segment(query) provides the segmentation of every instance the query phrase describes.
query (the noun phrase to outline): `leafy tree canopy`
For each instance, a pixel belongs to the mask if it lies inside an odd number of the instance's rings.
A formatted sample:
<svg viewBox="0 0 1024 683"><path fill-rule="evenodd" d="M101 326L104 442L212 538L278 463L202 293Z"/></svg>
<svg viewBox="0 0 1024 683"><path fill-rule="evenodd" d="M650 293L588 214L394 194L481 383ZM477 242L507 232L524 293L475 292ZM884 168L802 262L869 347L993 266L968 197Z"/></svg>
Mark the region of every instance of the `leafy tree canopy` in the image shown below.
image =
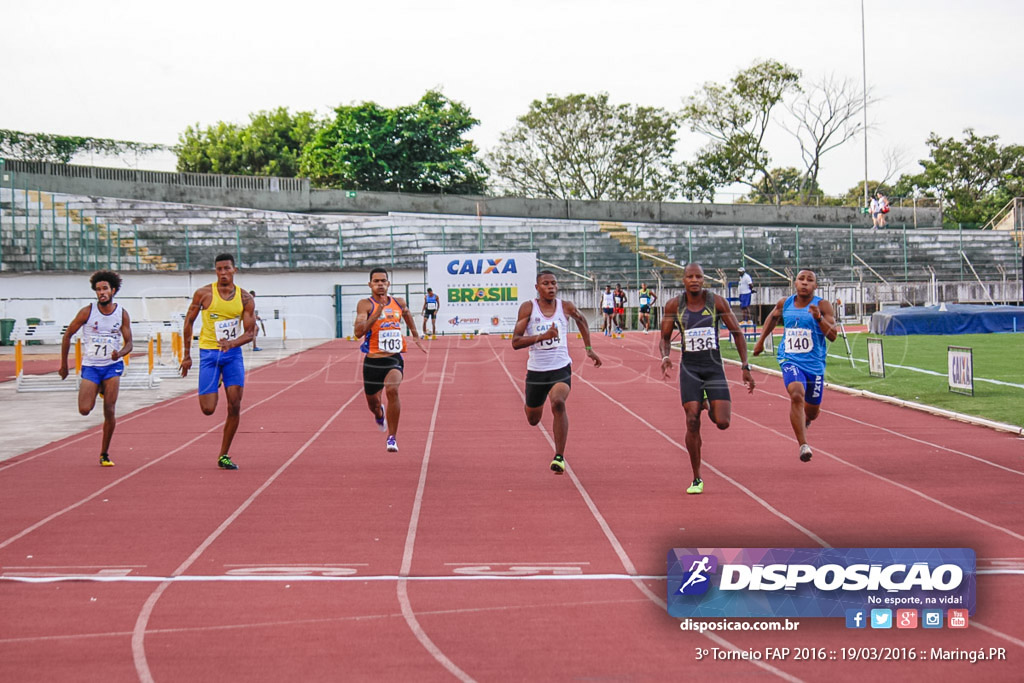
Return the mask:
<svg viewBox="0 0 1024 683"><path fill-rule="evenodd" d="M114 157L129 153L142 154L169 149L163 145L81 136L71 136L40 133L30 133L19 131L0 129L0 157L30 161L41 161L59 163L70 163L74 156L83 153L91 153Z"/></svg>
<svg viewBox="0 0 1024 683"><path fill-rule="evenodd" d="M973 129L966 128L963 139L948 138L944 139L933 133L928 136L929 158L919 161L924 170L917 174L902 176L896 184L895 191L900 194L914 194L919 192L929 197L938 197L942 202L945 221L957 223L982 223L989 219L1013 197L1024 195L1024 146L1012 145L1000 146L997 135L977 135Z"/></svg>
<svg viewBox="0 0 1024 683"><path fill-rule="evenodd" d="M299 173L299 160L305 146L321 125L312 112L299 112L292 116L284 106L273 110L251 114L249 124L244 126L223 122L202 129L197 125L188 127L179 137L177 170L183 172L212 173L293 177Z"/></svg>
<svg viewBox="0 0 1024 683"><path fill-rule="evenodd" d="M334 119L320 129L307 146L301 158L300 170L317 186L344 189L400 192L480 194L486 190L487 169L477 158L478 150L474 143L462 136L479 123L464 104L447 99L440 91L430 90L415 104L390 109L373 102L336 107Z"/></svg>
<svg viewBox="0 0 1024 683"><path fill-rule="evenodd" d="M503 133L490 159L497 175L511 194L523 196L574 199L629 201L663 200L676 195L675 184L680 168L672 162L678 117L662 109L625 104L611 105L607 92L595 95L573 94L563 97L549 95L545 100L535 100L513 128Z"/></svg>

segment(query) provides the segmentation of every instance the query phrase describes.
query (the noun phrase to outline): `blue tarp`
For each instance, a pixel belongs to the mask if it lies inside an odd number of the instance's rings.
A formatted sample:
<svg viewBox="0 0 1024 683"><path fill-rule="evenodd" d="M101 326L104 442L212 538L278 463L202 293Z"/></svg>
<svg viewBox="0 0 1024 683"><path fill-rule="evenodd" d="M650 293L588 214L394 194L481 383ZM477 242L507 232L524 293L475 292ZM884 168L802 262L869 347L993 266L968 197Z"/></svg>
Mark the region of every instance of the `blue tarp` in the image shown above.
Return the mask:
<svg viewBox="0 0 1024 683"><path fill-rule="evenodd" d="M936 306L890 309L872 314L870 325L870 333L897 336L922 334L933 335L946 335L1003 332L1024 332L1024 307L957 304L943 304Z"/></svg>

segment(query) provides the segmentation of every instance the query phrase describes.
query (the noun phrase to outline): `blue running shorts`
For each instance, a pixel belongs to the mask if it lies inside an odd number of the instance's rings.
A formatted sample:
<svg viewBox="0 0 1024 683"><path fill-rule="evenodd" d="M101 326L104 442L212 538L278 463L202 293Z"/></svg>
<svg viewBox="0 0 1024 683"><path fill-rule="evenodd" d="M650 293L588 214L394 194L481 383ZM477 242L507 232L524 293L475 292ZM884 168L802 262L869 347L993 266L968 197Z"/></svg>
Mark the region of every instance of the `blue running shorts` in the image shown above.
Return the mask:
<svg viewBox="0 0 1024 683"><path fill-rule="evenodd" d="M223 379L223 386L244 386L245 373L241 346L225 351L217 349L200 349L199 390L200 395L217 393L219 385Z"/></svg>
<svg viewBox="0 0 1024 683"><path fill-rule="evenodd" d="M823 397L824 375L814 375L806 373L794 364L789 362L781 364L780 368L786 388L793 382L801 382L805 388L805 394L804 399L806 403L813 405L820 405Z"/></svg>

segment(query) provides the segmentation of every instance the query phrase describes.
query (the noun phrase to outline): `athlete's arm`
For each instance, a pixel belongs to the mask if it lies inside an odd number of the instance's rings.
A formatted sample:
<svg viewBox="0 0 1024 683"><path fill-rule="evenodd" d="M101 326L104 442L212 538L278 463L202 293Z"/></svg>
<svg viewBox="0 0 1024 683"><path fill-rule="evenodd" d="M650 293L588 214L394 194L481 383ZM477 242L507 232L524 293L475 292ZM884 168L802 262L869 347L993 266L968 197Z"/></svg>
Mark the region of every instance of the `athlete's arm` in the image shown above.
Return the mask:
<svg viewBox="0 0 1024 683"><path fill-rule="evenodd" d="M767 337L771 334L779 320L781 320L785 299L780 299L765 320L762 332L754 348L753 355L757 356L764 351L764 343Z"/></svg>
<svg viewBox="0 0 1024 683"><path fill-rule="evenodd" d="M235 339L231 340L226 339L218 341L218 345L223 352L232 348L244 346L249 343L255 338L256 334L255 305L254 298L246 291L241 288L243 308L242 319L243 333Z"/></svg>
<svg viewBox="0 0 1024 683"><path fill-rule="evenodd" d="M675 328L678 309L678 299L674 298L665 306L663 316L661 322L661 332L660 349L662 358L661 365L663 378L668 378L668 371L672 366L671 355L671 341Z"/></svg>
<svg viewBox="0 0 1024 683"><path fill-rule="evenodd" d="M653 290L649 290L650 301L650 305L653 305L657 301L658 297L658 296Z"/></svg>
<svg viewBox="0 0 1024 683"><path fill-rule="evenodd" d="M363 337L366 333L379 318L383 311L384 307L380 305L379 310L377 304L371 299L361 299L357 305L357 314L354 326L354 333L355 337L359 338Z"/></svg>
<svg viewBox="0 0 1024 683"><path fill-rule="evenodd" d="M419 334L416 328L413 316L403 300L396 297L395 299L402 309L402 316L406 323L413 338L414 342L420 350L426 353L426 349L422 346Z"/></svg>
<svg viewBox="0 0 1024 683"><path fill-rule="evenodd" d="M821 330L829 341L834 341L837 337L837 327L834 316L834 309L829 301L822 299L818 305L811 305L808 310L818 323Z"/></svg>
<svg viewBox="0 0 1024 683"><path fill-rule="evenodd" d="M529 318L532 311L532 302L528 301L522 303L519 310L517 322L513 332L512 343L513 349L519 349L526 348L544 340L557 338L558 334L557 325L552 325L542 335L537 335L525 336L526 329L529 322Z"/></svg>
<svg viewBox="0 0 1024 683"><path fill-rule="evenodd" d="M68 374L68 355L70 347L70 342L75 333L88 321L91 310L91 304L81 309L69 325L62 339L60 368L58 373L62 380L66 378Z"/></svg>
<svg viewBox="0 0 1024 683"><path fill-rule="evenodd" d="M587 356L593 360L595 367L600 367L602 362L592 348L588 322L584 316L578 310L573 303L563 301L563 310L567 316L576 321L581 336L584 342Z"/></svg>
<svg viewBox="0 0 1024 683"><path fill-rule="evenodd" d="M122 327L121 329L123 342L120 351L114 350L111 355L111 359L115 361L128 355L133 349L133 339L130 318L127 310L122 307Z"/></svg>
<svg viewBox="0 0 1024 683"><path fill-rule="evenodd" d="M179 367L179 371L182 377L187 376L188 370L192 367L192 362L190 354L193 337L193 326L196 319L204 307L205 296L208 291L212 291L208 285L197 290L196 289L183 323L183 340L182 359Z"/></svg>
<svg viewBox="0 0 1024 683"><path fill-rule="evenodd" d="M747 357L747 347L746 340L732 311L724 298L715 296L716 308L733 337L741 363L742 375L742 380L748 389L748 393L752 393L755 387Z"/></svg>

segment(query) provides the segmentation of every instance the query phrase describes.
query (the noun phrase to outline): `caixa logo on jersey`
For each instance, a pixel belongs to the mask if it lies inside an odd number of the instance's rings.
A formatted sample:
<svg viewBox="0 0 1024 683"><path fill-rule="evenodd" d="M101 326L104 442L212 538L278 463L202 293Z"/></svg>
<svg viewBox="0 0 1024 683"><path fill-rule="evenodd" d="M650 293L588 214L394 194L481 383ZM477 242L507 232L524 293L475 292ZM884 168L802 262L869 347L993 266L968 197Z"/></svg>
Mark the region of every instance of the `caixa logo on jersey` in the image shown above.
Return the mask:
<svg viewBox="0 0 1024 683"><path fill-rule="evenodd" d="M496 258L454 259L449 261L446 267L447 272L452 275L485 275L490 274L501 275L518 273L515 258Z"/></svg>
<svg viewBox="0 0 1024 683"><path fill-rule="evenodd" d="M668 612L675 617L845 617L846 609L899 608L966 608L972 616L975 608L976 560L974 550L957 548L677 548L668 552Z"/></svg>

